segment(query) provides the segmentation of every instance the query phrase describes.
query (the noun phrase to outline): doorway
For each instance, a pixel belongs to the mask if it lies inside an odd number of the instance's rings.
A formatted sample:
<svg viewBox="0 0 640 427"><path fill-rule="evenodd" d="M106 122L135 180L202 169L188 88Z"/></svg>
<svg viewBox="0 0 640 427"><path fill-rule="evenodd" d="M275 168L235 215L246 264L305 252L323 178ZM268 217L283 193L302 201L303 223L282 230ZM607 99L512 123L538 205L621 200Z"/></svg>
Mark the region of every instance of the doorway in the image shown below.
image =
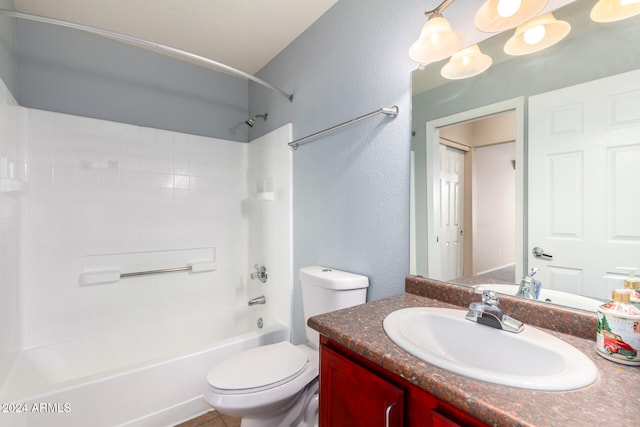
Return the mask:
<svg viewBox="0 0 640 427"><path fill-rule="evenodd" d="M427 123L427 171L427 188L431 190L427 197L428 276L435 279L468 284L491 282L515 283L524 270L523 195L523 141L524 137L523 102L521 97Z"/></svg>

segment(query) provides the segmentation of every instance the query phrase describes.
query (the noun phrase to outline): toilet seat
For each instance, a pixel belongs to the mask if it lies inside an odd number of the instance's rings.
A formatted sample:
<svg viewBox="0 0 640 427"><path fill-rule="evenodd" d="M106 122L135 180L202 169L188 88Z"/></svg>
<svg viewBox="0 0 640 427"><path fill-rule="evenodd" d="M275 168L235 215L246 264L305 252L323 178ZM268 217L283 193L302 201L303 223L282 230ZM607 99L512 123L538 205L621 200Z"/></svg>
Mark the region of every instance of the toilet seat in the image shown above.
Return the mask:
<svg viewBox="0 0 640 427"><path fill-rule="evenodd" d="M240 394L255 393L274 388L291 381L303 373L309 362L309 357L304 351L287 341L264 346L248 350L221 362L209 371L207 380L211 389L220 393L229 394Z"/></svg>

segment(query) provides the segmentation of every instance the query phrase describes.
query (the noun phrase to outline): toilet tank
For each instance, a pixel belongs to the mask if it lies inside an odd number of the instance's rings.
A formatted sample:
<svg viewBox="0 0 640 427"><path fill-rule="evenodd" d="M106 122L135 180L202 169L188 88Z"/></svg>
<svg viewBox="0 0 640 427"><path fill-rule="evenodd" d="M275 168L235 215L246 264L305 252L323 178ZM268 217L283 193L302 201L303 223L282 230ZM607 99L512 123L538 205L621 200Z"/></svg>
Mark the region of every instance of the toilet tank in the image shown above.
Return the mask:
<svg viewBox="0 0 640 427"><path fill-rule="evenodd" d="M306 325L308 319L313 316L364 303L366 302L366 294L369 284L368 277L356 274L320 266L310 266L299 269L299 277L301 281L302 296L307 340L314 348L319 348L319 333Z"/></svg>

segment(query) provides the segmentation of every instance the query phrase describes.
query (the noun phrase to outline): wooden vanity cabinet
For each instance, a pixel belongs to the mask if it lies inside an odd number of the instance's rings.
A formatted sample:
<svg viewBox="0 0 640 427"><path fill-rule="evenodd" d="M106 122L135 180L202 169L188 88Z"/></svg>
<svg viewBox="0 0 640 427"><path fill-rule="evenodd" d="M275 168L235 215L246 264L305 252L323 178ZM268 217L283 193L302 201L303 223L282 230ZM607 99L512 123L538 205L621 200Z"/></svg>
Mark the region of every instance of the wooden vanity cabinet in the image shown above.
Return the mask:
<svg viewBox="0 0 640 427"><path fill-rule="evenodd" d="M439 399L422 389L374 364L341 345L321 335L320 364L320 394L319 427L399 427L403 426L414 427L435 427L486 426L484 424L446 402Z"/></svg>

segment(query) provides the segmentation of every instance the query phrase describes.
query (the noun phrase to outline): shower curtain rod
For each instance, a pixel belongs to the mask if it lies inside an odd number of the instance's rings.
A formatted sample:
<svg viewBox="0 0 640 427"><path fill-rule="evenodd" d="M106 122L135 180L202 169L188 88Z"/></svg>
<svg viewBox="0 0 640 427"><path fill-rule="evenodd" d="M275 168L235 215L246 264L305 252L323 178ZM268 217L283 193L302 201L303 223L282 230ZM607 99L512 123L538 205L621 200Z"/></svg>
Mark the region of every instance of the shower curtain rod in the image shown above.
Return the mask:
<svg viewBox="0 0 640 427"><path fill-rule="evenodd" d="M308 141L309 140L341 128L358 122L380 114L384 114L390 116L394 119L398 114L400 109L396 106L386 108L384 107L372 112L353 119L331 127L323 130L288 143L289 146L296 150L300 144Z"/></svg>
<svg viewBox="0 0 640 427"><path fill-rule="evenodd" d="M286 98L292 103L294 96L252 75L216 61L182 50L154 42L98 28L66 21L29 14L0 8L0 15L4 15L16 18L46 23L75 29L124 42L128 42L156 50L163 54L176 56L181 59L187 58L197 62L218 68L242 78L255 82L277 93Z"/></svg>

